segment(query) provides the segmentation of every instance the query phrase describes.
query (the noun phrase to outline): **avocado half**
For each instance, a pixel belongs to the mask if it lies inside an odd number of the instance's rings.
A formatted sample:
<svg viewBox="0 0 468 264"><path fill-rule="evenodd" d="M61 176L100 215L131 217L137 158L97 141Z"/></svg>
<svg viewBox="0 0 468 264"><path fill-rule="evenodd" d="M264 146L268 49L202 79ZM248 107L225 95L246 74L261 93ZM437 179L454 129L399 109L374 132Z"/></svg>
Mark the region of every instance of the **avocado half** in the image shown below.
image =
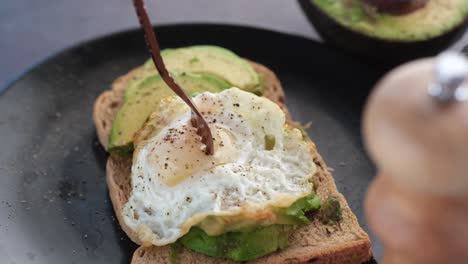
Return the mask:
<svg viewBox="0 0 468 264"><path fill-rule="evenodd" d="M414 25L409 18L408 14L399 16L398 15L380 14L375 10L363 10L364 0L298 0L303 11L325 41L337 47L349 51L358 56L390 66L410 60L422 57L433 56L460 38L466 30L468 23L468 3L463 0L441 0L445 1L460 1L462 8L457 7L453 10L445 10L445 16L458 21L449 21L446 28L439 28L442 12L433 12L435 3L427 3L424 7L413 12L423 11L430 15L437 13L434 18L428 19L428 23L435 22L434 26L429 24L420 31ZM349 6L349 11L347 19L351 23L346 23L336 15L341 10L327 10L326 4L335 5L341 1L342 5L346 2ZM374 12L366 23L360 23L358 27L353 22L368 14L365 12ZM385 26L373 28L373 23ZM397 31L400 27L406 34L401 34ZM389 21L396 22L394 27ZM379 32L372 32L372 30L382 30ZM432 1L442 1L440 0L427 0ZM405 23L409 24L406 28Z"/></svg>

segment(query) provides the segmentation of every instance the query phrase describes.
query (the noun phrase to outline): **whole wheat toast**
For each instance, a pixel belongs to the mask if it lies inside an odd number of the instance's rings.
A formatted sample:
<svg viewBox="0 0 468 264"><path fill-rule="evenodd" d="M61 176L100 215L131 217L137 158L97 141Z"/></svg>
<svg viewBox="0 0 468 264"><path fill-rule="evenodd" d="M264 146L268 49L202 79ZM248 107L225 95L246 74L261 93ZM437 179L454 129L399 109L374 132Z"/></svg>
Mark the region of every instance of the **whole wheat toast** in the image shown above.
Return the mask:
<svg viewBox="0 0 468 264"><path fill-rule="evenodd" d="M323 160L317 151L315 146L311 141L310 146L318 171L314 176L318 184L317 195L323 199L331 195L337 197L343 209L343 219L338 226L322 225L317 219L310 224L300 227L291 234L287 248L256 260L251 263L308 263L323 264L327 263L346 264L360 264L372 258L371 245L368 235L362 230L342 194L337 191L333 178ZM107 162L106 170L109 193L118 220L122 228L133 242L141 245L137 235L124 223L122 216L122 209L131 193L131 157L124 158L111 155ZM93 116L97 131L98 137L102 145L107 148L112 122L118 110L122 104L124 90L127 84L141 68L137 68L116 80L112 85L112 90L103 92L95 102ZM285 112L288 123L293 126L297 125L290 116L285 104L285 96L280 82L274 73L264 66L254 62L250 62L261 77L264 85L264 96L277 103ZM143 245L135 251L131 264L171 263L171 246L158 247L149 245ZM235 263L234 261L210 257L181 247L177 252L178 263Z"/></svg>

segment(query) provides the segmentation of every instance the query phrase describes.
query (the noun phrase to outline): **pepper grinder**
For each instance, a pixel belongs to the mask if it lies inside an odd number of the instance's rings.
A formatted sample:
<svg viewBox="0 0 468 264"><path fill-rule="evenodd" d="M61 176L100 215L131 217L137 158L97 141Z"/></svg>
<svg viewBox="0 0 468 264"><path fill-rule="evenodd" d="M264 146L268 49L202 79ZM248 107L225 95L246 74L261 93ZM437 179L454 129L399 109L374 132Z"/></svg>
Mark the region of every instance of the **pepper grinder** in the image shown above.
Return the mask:
<svg viewBox="0 0 468 264"><path fill-rule="evenodd" d="M372 229L384 244L384 255L382 260L383 264L468 264L468 81L468 63L464 57L455 53L445 53L436 58L418 60L404 65L392 71L379 82L369 98L364 114L363 131L365 145L378 170L378 174L369 189L365 203L367 219Z"/></svg>

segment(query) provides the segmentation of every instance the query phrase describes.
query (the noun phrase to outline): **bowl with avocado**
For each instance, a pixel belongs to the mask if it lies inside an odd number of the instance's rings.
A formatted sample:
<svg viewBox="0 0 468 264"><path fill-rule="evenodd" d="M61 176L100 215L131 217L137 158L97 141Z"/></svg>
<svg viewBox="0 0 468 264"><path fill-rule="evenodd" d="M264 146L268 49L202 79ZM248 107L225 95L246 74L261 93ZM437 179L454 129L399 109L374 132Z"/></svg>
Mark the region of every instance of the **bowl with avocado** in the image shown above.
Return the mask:
<svg viewBox="0 0 468 264"><path fill-rule="evenodd" d="M468 1L464 0L298 0L305 14L325 41L337 47L342 48L357 55L373 59L385 64L394 64L421 57L432 56L444 49L461 37L466 30L468 22Z"/></svg>

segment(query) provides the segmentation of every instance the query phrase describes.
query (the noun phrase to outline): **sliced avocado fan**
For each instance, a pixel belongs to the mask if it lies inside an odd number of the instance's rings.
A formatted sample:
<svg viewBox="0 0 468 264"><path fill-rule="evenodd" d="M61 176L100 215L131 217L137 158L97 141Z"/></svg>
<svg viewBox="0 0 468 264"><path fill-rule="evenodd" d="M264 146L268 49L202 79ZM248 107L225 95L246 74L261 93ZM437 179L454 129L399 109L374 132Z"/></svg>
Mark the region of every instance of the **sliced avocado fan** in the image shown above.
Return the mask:
<svg viewBox="0 0 468 264"><path fill-rule="evenodd" d="M181 72L208 73L216 76L226 81L232 85L238 88L258 95L262 95L263 91L259 76L248 62L229 50L218 46L201 45L172 49L166 49L161 52L162 57L169 71ZM150 60L145 63L145 68L155 69L153 62Z"/></svg>
<svg viewBox="0 0 468 264"><path fill-rule="evenodd" d="M264 92L259 76L248 62L227 49L215 46L192 46L190 47L163 50L161 54L169 71L179 85L191 96L204 92L219 92L233 86L260 95ZM135 134L143 125L151 113L155 111L161 100L174 94L159 76L152 62L148 61L143 68L129 83L125 93L123 105L119 110L112 126L108 149L109 153L124 156L131 154L133 150L133 138Z"/></svg>

